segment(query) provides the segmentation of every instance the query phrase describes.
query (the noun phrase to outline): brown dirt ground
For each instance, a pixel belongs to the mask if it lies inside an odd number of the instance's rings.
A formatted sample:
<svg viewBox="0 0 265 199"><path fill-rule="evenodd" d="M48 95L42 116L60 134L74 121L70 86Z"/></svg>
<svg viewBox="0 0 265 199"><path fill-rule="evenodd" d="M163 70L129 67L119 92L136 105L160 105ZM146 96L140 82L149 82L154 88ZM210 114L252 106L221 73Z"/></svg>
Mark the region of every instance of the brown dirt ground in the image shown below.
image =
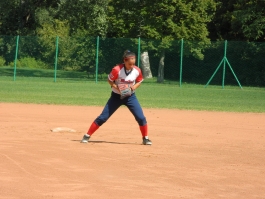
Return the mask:
<svg viewBox="0 0 265 199"><path fill-rule="evenodd" d="M150 198L154 199L173 198L187 198L191 199L200 198L226 199L230 198L241 199L265 198L265 114L170 110L144 109L149 125L149 134L153 143L152 147L141 145L141 136L138 126L130 112L125 108L120 108L93 136L89 144L80 144L80 140L92 121L100 114L102 107L61 106L49 105L15 104L0 103L0 198L86 198L106 198L121 199ZM55 133L49 130L56 127L67 127L77 129L76 133L63 132Z"/></svg>

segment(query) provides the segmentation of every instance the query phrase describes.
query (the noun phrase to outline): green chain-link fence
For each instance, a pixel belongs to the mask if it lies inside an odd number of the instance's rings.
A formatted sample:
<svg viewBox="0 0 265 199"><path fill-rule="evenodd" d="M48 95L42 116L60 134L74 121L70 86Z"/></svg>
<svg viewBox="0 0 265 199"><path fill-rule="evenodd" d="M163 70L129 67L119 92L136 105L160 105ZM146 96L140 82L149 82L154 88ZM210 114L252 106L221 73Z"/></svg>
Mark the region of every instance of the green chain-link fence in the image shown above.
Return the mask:
<svg viewBox="0 0 265 199"><path fill-rule="evenodd" d="M137 65L142 69L146 82L170 83L175 84L180 86L184 83L200 84L206 87L208 84L215 85L261 86L265 86L265 43L252 42L222 41L208 43L182 40L178 41L162 41L139 38L134 39L126 38L80 38L72 37L64 38L54 37L0 36L0 76L10 76L15 80L22 77L32 77L51 78L53 82L62 79L96 81L106 81L108 74L115 65L122 62L122 55L125 50L129 49L137 54Z"/></svg>

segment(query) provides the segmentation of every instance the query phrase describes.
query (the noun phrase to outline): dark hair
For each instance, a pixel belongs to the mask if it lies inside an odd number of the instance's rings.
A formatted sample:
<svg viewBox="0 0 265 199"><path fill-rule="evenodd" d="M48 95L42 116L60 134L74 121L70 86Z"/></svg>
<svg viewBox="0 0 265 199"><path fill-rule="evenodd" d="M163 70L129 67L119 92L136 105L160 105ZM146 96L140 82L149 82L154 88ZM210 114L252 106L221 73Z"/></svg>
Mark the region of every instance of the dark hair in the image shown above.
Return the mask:
<svg viewBox="0 0 265 199"><path fill-rule="evenodd" d="M125 58L132 56L136 56L135 53L134 53L129 50L127 50L124 52L123 59L127 59Z"/></svg>

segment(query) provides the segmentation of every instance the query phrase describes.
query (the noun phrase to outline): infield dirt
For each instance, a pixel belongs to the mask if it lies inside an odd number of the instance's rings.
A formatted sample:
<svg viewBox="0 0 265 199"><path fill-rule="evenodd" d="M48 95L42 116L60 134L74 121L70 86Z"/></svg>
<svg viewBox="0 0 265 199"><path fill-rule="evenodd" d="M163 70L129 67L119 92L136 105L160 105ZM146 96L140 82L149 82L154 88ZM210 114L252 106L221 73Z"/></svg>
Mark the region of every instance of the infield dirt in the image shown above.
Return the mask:
<svg viewBox="0 0 265 199"><path fill-rule="evenodd" d="M80 140L92 122L102 112L102 107L68 106L0 103L0 198L10 199L17 198L103 198L123 199L148 198L156 199L171 198L182 198L186 199L211 198L215 199L224 198L244 199L265 198L265 114L194 111L158 109L143 109L148 122L150 139L154 142L152 146L141 145L141 136L138 125L127 108L121 107L91 138L91 143L81 145ZM76 129L77 133L65 132L51 132L51 129L57 127L66 127Z"/></svg>

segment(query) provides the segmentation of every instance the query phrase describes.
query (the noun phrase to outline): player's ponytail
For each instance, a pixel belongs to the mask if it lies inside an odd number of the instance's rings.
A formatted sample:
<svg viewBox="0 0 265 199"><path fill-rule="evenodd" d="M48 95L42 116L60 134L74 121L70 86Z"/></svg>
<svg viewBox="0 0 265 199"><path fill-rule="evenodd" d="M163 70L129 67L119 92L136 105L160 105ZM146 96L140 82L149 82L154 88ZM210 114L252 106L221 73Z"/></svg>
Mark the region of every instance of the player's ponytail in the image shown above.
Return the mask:
<svg viewBox="0 0 265 199"><path fill-rule="evenodd" d="M136 56L135 53L131 52L130 50L126 50L124 53L123 58L123 60L125 60L129 57L135 57Z"/></svg>

